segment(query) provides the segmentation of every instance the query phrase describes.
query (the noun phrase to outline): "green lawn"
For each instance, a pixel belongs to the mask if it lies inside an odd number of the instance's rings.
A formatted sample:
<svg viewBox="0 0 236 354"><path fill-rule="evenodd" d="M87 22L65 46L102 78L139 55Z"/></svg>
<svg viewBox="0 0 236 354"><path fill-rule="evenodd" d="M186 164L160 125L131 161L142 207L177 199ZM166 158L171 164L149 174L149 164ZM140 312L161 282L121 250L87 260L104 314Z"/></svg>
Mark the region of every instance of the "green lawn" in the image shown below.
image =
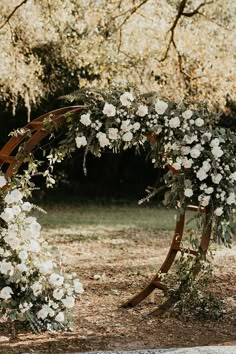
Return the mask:
<svg viewBox="0 0 236 354"><path fill-rule="evenodd" d="M48 214L37 213L41 225L50 228L94 225L98 226L117 227L153 228L160 230L173 230L175 225L175 211L161 208L133 205L110 205L106 206L98 205L79 205L57 204L51 204L49 205L41 205Z"/></svg>

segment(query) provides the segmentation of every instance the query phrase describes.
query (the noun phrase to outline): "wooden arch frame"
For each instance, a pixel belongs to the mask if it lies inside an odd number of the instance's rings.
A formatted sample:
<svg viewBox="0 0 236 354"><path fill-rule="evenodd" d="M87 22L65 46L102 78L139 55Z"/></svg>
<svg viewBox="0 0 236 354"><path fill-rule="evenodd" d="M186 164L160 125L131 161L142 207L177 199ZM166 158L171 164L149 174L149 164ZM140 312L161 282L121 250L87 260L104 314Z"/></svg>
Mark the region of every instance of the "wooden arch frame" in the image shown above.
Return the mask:
<svg viewBox="0 0 236 354"><path fill-rule="evenodd" d="M86 107L84 106L68 106L49 112L32 121L22 128L22 130L17 135L10 138L9 140L0 151L0 168L7 165L5 177L9 178L16 174L19 168L25 160L25 154L29 154L42 140L52 133L55 128L66 124L67 114L75 115ZM176 223L176 225L172 241L166 257L162 265L157 273L148 283L143 289L125 303L122 307L131 307L135 306L141 302L157 288L165 292L167 291L167 287L162 281L162 274L167 273L171 267L175 259L178 252L185 252L197 256L198 252L196 250L184 249L181 245L184 230L185 220L185 211ZM211 224L209 221L207 210L206 208L201 208L201 212L206 214L205 220L202 233L200 245L200 251L206 253L209 245L211 233ZM173 299L169 298L152 313L155 315L160 315L173 305ZM53 124L49 128L45 128L45 119L49 118L52 120ZM199 211L198 206L188 206L187 209L193 211ZM16 150L17 150L16 154L12 155ZM29 136L28 140L25 139Z"/></svg>

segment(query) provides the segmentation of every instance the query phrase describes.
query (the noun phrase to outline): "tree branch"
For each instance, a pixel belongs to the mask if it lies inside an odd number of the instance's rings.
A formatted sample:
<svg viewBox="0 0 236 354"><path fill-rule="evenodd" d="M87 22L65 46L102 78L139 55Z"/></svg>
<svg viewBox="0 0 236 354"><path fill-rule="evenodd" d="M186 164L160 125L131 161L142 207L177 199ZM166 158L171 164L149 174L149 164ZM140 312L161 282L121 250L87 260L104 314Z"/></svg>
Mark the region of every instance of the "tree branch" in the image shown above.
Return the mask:
<svg viewBox="0 0 236 354"><path fill-rule="evenodd" d="M9 23L10 20L18 9L23 5L27 3L28 0L24 0L14 8L12 12L8 15L6 19L0 27L0 31L7 23Z"/></svg>

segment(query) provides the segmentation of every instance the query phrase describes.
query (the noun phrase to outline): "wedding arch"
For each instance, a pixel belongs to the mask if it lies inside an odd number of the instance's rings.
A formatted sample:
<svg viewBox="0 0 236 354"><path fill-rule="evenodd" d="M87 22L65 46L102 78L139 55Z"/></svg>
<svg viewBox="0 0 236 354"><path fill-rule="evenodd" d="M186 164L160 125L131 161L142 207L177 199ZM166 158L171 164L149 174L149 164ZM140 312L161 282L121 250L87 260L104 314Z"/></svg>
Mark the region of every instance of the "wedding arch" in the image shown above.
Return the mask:
<svg viewBox="0 0 236 354"><path fill-rule="evenodd" d="M104 149L111 149L115 152L130 148L141 149L148 149L149 156L152 160L154 167L161 166L167 170L164 177L167 190L165 197L165 205L175 207L177 214L176 225L172 241L165 260L157 273L143 289L125 303L124 307L137 305L149 295L156 287L167 293L167 287L163 280L163 275L169 271L178 253L186 253L194 257L205 256L210 242L214 240L230 245L232 233L233 215L236 205L235 195L236 167L235 155L236 149L236 136L234 132L219 126L217 114L210 112L205 104L198 104L194 102L176 103L170 102L166 99L159 99L155 93L140 95L135 95L129 91L116 88L108 91L90 90L82 90L64 98L69 105L43 115L29 123L24 127L14 132L12 137L0 151L0 165L5 174L2 178L2 193L6 203L14 191L18 191L14 179L20 166L31 157L34 150L48 136L57 135L62 130L63 136L57 145L48 153L49 168L44 174L49 185L54 183L52 172L54 164L63 160L78 148L84 148L84 162L83 167L86 174L86 157L89 152L99 157ZM184 248L182 242L186 210L193 210L200 221L201 233L201 238L196 249ZM170 296L165 303L161 305L154 311L155 315L161 314L173 304L176 298ZM76 279L77 293L83 292L80 283ZM6 209L1 215L4 221L8 222ZM149 200L156 192L154 188L145 199ZM44 311L48 316L39 318L43 320L50 315L50 308ZM62 318L61 312L56 311L56 315ZM61 300L60 295L54 298Z"/></svg>

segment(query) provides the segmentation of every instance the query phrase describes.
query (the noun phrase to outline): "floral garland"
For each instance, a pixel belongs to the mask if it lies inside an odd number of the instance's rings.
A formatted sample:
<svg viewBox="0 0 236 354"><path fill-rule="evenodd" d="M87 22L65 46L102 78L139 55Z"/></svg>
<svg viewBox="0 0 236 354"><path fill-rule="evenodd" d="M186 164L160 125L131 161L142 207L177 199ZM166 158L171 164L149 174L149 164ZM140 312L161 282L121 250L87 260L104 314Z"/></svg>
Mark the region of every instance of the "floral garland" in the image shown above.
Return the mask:
<svg viewBox="0 0 236 354"><path fill-rule="evenodd" d="M89 90L84 89L63 99L76 104L85 104L85 108L76 116L67 114L67 123L63 128L64 137L48 154L49 167L44 173L49 187L56 183L52 175L54 163L61 161L77 149L85 148L84 169L86 173L85 161L88 151L98 157L106 148L116 152L131 148L138 150L147 148L154 167L169 168L164 177L168 190L165 195L165 206L175 207L178 212L183 212L188 204L194 204L206 208L212 222L214 239L230 245L233 231L233 216L236 205L235 191L236 181L236 135L234 131L222 127L217 123L218 115L209 111L204 104L188 103L177 104L164 99L158 99L154 93L134 96L133 92L116 89L108 91ZM25 187L20 191L13 185L7 194L2 191L3 209L0 215L2 221L0 239L0 302L1 314L12 320L28 321L36 328L59 328L69 325L69 311L75 304L76 294L83 293L83 287L75 275L62 275L55 262L41 258L43 241L40 237L40 226L34 217L29 216L33 204L23 201L23 192L27 193ZM8 183L4 176L0 176L0 189ZM51 119L44 121L47 128ZM32 170L36 174L35 164Z"/></svg>

